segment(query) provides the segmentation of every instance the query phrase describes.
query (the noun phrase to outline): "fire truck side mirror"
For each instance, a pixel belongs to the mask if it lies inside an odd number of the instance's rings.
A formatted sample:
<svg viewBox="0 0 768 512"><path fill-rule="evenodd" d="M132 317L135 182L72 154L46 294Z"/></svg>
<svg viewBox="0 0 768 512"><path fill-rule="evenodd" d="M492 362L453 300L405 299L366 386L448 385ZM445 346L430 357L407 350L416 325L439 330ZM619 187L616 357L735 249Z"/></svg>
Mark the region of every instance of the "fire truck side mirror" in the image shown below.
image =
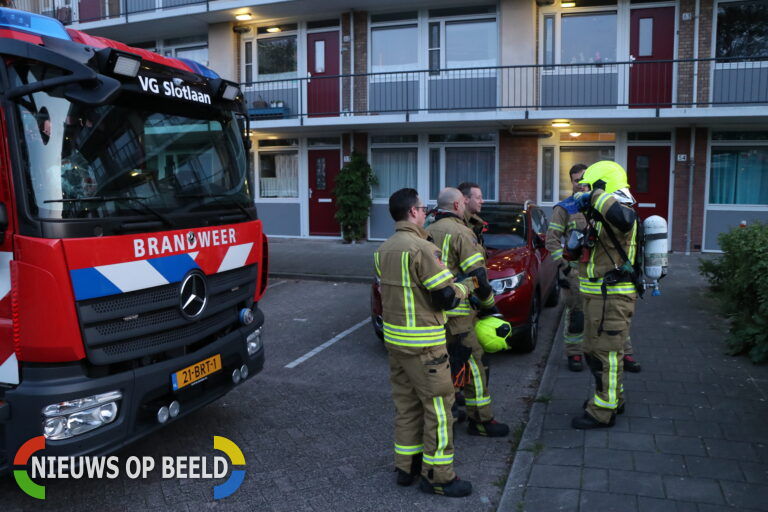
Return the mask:
<svg viewBox="0 0 768 512"><path fill-rule="evenodd" d="M5 233L8 227L8 217L6 207L4 203L0 203L0 243L4 243Z"/></svg>

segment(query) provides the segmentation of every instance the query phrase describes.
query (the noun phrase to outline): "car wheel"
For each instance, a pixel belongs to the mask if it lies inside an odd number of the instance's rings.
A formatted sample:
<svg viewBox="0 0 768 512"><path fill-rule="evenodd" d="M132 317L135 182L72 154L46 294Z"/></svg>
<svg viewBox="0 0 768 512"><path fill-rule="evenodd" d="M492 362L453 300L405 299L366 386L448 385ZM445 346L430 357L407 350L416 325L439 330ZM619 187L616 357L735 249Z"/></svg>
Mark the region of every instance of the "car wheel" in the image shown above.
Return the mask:
<svg viewBox="0 0 768 512"><path fill-rule="evenodd" d="M374 331L379 340L383 342L384 338L383 337L383 324L382 317L373 314L371 319Z"/></svg>
<svg viewBox="0 0 768 512"><path fill-rule="evenodd" d="M561 288L559 280L559 276L556 276L552 288L545 304L546 307L554 307L558 304L560 296L560 290Z"/></svg>
<svg viewBox="0 0 768 512"><path fill-rule="evenodd" d="M528 322L528 327L517 347L519 351L525 353L532 352L535 348L537 343L539 327L540 307L539 290L535 290L532 299Z"/></svg>

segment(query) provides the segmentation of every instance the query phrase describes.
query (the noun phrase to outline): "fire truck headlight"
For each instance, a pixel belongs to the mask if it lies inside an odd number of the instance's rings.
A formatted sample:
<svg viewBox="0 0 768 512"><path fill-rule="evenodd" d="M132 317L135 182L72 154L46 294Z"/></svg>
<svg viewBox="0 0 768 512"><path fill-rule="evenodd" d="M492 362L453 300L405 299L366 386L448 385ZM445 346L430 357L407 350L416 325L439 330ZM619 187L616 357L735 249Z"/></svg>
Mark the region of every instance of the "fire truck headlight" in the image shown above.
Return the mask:
<svg viewBox="0 0 768 512"><path fill-rule="evenodd" d="M253 356L261 349L262 345L262 328L260 327L246 337L246 345L247 351L249 356Z"/></svg>
<svg viewBox="0 0 768 512"><path fill-rule="evenodd" d="M45 419L43 423L43 432L46 439L57 440L70 438L90 431L113 422L117 416L119 408L117 401L123 397L119 390L106 393L62 402L44 407L42 412Z"/></svg>

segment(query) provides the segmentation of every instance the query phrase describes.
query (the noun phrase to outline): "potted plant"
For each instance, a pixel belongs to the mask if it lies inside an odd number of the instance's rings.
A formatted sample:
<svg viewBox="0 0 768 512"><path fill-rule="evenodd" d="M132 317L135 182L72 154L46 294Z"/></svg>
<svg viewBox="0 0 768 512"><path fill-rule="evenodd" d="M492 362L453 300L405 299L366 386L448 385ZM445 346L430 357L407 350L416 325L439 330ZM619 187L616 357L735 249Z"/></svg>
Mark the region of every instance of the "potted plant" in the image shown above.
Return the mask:
<svg viewBox="0 0 768 512"><path fill-rule="evenodd" d="M371 186L378 183L377 179L365 157L358 153L352 153L350 161L340 171L336 178L334 192L336 199L337 211L335 216L341 227L344 243L350 243L364 239L366 234L366 223L369 216L371 204Z"/></svg>

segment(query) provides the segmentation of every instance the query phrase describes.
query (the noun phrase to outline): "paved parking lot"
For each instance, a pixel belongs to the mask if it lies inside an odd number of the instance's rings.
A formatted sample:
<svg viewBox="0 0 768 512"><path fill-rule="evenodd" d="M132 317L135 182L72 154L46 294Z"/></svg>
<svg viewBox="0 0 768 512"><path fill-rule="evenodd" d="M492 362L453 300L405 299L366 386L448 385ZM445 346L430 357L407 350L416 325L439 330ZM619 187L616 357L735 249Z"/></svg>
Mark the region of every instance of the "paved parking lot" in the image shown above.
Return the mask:
<svg viewBox="0 0 768 512"><path fill-rule="evenodd" d="M145 480L131 480L123 475L114 480L45 480L47 499L43 502L25 496L10 477L0 481L3 510L78 510L99 508L167 511L204 509L278 511L358 511L375 510L472 511L495 510L506 481L513 454L513 439L487 439L468 436L463 425L456 425L457 474L473 483L475 490L470 498L457 500L421 494L417 487L403 488L395 486L392 462L393 407L391 402L385 349L373 333L369 320L369 285L315 281L273 280L262 305L266 316L265 341L267 360L263 371L219 401L119 453L121 462L133 455L159 457L165 455L198 455L210 458L222 454L212 448L214 434L233 440L244 451L246 475L242 487L226 499L213 501L213 487L224 480L162 479L156 470ZM544 310L538 350L528 355L502 354L492 355L490 386L498 419L509 423L514 431L523 421L557 325L558 308Z"/></svg>

